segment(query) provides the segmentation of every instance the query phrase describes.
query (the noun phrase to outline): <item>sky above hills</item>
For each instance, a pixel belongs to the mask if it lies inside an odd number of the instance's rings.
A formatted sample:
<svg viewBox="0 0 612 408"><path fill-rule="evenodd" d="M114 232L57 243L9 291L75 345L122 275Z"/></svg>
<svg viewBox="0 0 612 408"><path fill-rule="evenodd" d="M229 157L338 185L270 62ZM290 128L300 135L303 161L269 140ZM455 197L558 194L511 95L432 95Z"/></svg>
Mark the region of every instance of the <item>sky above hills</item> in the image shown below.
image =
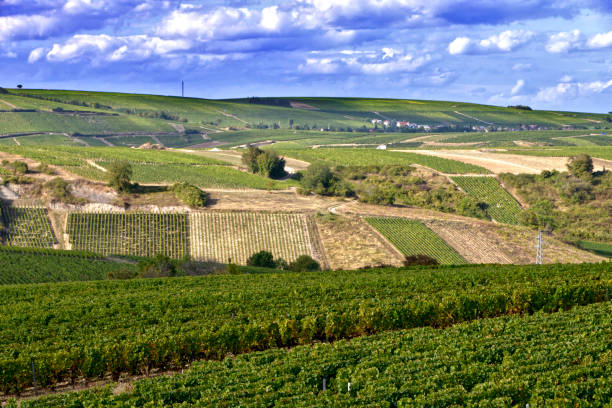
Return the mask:
<svg viewBox="0 0 612 408"><path fill-rule="evenodd" d="M9 87L79 89L180 95L180 80L185 80L186 96L221 98L255 96L348 96L454 100L502 105L527 104L536 108L604 112L612 111L612 0L379 0L213 0L184 2L153 0L0 0L0 86Z"/></svg>

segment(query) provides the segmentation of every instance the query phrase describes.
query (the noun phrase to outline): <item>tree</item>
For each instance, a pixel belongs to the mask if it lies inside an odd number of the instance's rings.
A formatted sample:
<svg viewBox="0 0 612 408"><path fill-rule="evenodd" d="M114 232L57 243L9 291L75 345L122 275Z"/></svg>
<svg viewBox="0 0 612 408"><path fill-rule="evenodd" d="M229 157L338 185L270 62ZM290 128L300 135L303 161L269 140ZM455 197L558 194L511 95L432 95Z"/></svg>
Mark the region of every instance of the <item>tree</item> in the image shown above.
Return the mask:
<svg viewBox="0 0 612 408"><path fill-rule="evenodd" d="M17 87L17 88L22 89L23 87L23 85L22 84L18 84Z"/></svg>
<svg viewBox="0 0 612 408"><path fill-rule="evenodd" d="M323 163L312 163L302 175L301 184L301 193L308 193L313 192L322 195L333 195L346 197L354 195L354 192L349 184L334 174L329 166Z"/></svg>
<svg viewBox="0 0 612 408"><path fill-rule="evenodd" d="M276 263L271 252L265 251L260 251L250 256L247 260L247 265L250 266L261 267L272 268L276 268Z"/></svg>
<svg viewBox="0 0 612 408"><path fill-rule="evenodd" d="M321 270L320 264L314 259L307 255L301 255L294 261L290 263L288 269L295 272L304 272L317 271Z"/></svg>
<svg viewBox="0 0 612 408"><path fill-rule="evenodd" d="M250 172L255 174L259 174L265 177L274 178L283 178L286 174L284 169L285 165L285 160L281 158L273 151L265 151L251 145L242 155L242 161L247 167Z"/></svg>
<svg viewBox="0 0 612 408"><path fill-rule="evenodd" d="M434 265L439 265L439 262L434 258L427 255L420 254L418 255L413 255L405 257L404 266L413 266Z"/></svg>
<svg viewBox="0 0 612 408"><path fill-rule="evenodd" d="M113 188L119 192L129 192L132 187L131 180L133 173L132 168L129 162L123 161L118 161L113 163L110 167L108 172L109 178L109 186Z"/></svg>
<svg viewBox="0 0 612 408"><path fill-rule="evenodd" d="M588 154L581 153L581 154L571 157L567 167L570 173L576 177L589 180L592 178L593 169L594 169L592 158Z"/></svg>

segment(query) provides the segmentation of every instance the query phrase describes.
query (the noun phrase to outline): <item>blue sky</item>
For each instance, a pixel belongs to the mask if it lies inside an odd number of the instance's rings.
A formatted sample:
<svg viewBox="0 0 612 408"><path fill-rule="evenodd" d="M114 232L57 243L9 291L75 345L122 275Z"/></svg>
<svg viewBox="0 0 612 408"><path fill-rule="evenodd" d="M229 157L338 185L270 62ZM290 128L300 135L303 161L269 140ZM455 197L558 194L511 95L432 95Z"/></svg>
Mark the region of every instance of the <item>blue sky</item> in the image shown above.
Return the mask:
<svg viewBox="0 0 612 408"><path fill-rule="evenodd" d="M466 101L499 105L528 104L535 108L601 112L612 111L612 0L263 0L217 0L182 2L155 0L0 0L0 86L12 87L19 83L28 88L78 89L166 94L180 94L180 80L185 79L187 96L218 98L257 96L343 96L409 98Z"/></svg>

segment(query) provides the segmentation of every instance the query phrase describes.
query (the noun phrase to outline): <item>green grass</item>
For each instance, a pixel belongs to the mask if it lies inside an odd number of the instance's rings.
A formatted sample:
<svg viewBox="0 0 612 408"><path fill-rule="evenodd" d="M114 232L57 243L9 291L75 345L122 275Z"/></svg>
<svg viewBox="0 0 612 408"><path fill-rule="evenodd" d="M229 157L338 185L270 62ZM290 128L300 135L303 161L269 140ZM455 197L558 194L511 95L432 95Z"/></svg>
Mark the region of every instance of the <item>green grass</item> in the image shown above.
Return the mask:
<svg viewBox="0 0 612 408"><path fill-rule="evenodd" d="M592 252L603 257L612 258L612 244L606 243L586 241L578 241L577 245L581 248L588 251Z"/></svg>
<svg viewBox="0 0 612 408"><path fill-rule="evenodd" d="M21 400L21 408L117 406L165 407L170 406L230 407L237 406L346 407L445 407L449 406L492 407L538 407L579 406L604 407L612 397L612 367L607 359L610 353L609 338L612 327L612 304L607 303L580 307L554 314L537 313L532 315L480 320L441 330L430 328L405 330L333 343L274 350L227 358L220 362L197 362L182 374L137 381L129 391L118 395L110 388L60 395L50 395L37 400Z"/></svg>
<svg viewBox="0 0 612 408"><path fill-rule="evenodd" d="M513 149L508 152L515 154L546 157L568 157L580 154L581 153L585 153L593 157L609 160L612 160L612 146L601 146L597 147L583 146L578 147L559 147L549 148L527 149Z"/></svg>
<svg viewBox="0 0 612 408"><path fill-rule="evenodd" d="M278 153L290 157L306 161L311 163L319 161L329 163L330 165L355 166L380 165L402 165L419 164L439 171L444 173L457 174L473 173L484 174L490 173L489 171L481 167L453 160L406 152L396 152L371 149L333 148L321 148L317 149L277 149Z"/></svg>
<svg viewBox="0 0 612 408"><path fill-rule="evenodd" d="M366 218L366 221L386 238L405 256L420 255L426 255L436 259L441 264L465 264L466 262L459 254L436 234L419 221L396 218Z"/></svg>
<svg viewBox="0 0 612 408"><path fill-rule="evenodd" d="M503 188L495 178L491 177L482 177L456 176L451 179L469 195L475 198L478 202L486 204L486 212L490 218L498 222L517 225L519 222L519 216L521 212L520 204Z"/></svg>

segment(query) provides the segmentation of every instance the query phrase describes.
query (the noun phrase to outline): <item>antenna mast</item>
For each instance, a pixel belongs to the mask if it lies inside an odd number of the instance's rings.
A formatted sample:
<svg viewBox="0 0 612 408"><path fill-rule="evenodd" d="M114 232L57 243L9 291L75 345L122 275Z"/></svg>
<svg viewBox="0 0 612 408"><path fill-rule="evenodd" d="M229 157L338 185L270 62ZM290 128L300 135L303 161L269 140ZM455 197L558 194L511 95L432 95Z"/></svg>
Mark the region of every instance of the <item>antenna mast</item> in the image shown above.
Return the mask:
<svg viewBox="0 0 612 408"><path fill-rule="evenodd" d="M181 83L182 87L182 97L184 97L184 82L182 79Z"/></svg>
<svg viewBox="0 0 612 408"><path fill-rule="evenodd" d="M538 233L536 244L537 253L536 258L536 264L540 264L539 265L543 264L543 241L542 232L541 229Z"/></svg>

